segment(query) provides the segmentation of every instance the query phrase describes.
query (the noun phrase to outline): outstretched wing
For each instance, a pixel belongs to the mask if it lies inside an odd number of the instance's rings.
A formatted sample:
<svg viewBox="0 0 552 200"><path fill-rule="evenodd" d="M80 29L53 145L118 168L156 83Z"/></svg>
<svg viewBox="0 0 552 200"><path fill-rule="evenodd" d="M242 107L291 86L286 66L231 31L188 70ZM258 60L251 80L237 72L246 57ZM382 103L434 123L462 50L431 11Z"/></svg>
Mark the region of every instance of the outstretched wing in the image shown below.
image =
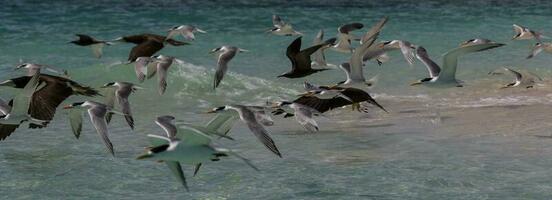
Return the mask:
<svg viewBox="0 0 552 200"><path fill-rule="evenodd" d="M495 48L505 45L498 43L486 43L484 44L477 44L460 47L456 48L445 53L443 60L443 65L441 71L439 75L438 81L443 81L447 82L452 81L456 81L455 77L457 65L458 57L470 53L474 52L478 52Z"/></svg>

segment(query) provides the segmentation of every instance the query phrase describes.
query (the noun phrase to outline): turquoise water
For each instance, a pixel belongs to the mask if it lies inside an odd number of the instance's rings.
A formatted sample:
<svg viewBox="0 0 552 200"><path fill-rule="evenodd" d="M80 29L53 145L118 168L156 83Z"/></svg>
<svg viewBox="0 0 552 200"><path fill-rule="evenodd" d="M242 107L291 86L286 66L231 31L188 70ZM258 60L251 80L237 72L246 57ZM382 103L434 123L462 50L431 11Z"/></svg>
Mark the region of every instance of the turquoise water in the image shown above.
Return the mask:
<svg viewBox="0 0 552 200"><path fill-rule="evenodd" d="M181 24L193 24L209 33L197 35L192 45L183 47L166 47L160 53L177 57L187 63L172 69L166 94L158 97L155 80L145 83L146 90L137 92L131 99L138 127L132 133L121 118L110 124L110 137L115 146L116 158L109 156L86 119L82 138L76 141L73 137L64 112L60 111L49 127L42 130L21 129L0 144L0 192L5 198L48 199L89 197L98 199L111 198L165 199L177 197L199 199L512 199L549 199L551 195L549 182L551 165L549 141L520 136L514 133L550 134L545 129L512 129L507 126L497 125L499 131L516 137L496 137L484 126L456 116L463 114L455 110L445 113L451 120L444 120L439 127L420 119L435 112L427 105L438 104L443 110L483 106L548 105L552 97L547 95L550 88L545 86L529 92L518 90L501 91L495 88L509 80L487 76L488 71L504 65L532 71L547 79L552 73L549 66L552 57L545 53L526 61L533 41L511 41L513 22L547 33L552 29L551 1L429 1L421 2L399 1L207 1L161 1L98 1L78 3L71 1L2 1L0 5L0 78L5 79L20 74L11 70L21 60L66 68L75 80L93 86L116 80L136 81L131 66L111 65L126 60L131 45L121 44L105 47L102 59L94 58L89 49L68 44L76 33L85 33L100 39L113 39L121 36L148 32L162 34L170 27ZM379 82L371 92L391 111L391 115L375 112L366 115L342 111L333 113L326 119L319 119L322 131L317 134L307 134L293 121L277 119L275 127L268 128L285 157L279 160L258 143L243 124L238 123L232 132L237 142L225 142L228 146L239 150L261 168L261 172L254 172L237 160L232 159L209 165L197 176L189 179L190 193L186 192L171 176L163 164L134 160L148 143L145 134L162 132L153 122L155 115L174 114L180 121L204 123L212 116L199 113L212 107L230 103L260 104L267 100L293 98L305 80L320 84L334 83L345 78L341 71L322 72L303 79L290 80L275 78L290 67L284 51L293 38L265 35L263 31L271 27L271 14L278 14L304 34L303 45L310 44L317 31L324 28L328 39L340 24L359 21L369 27L385 15L391 18L380 36L382 40L403 39L425 47L438 64L442 54L468 39L481 37L508 44L501 48L461 58L457 77L466 82L466 87L444 91L409 87L410 82L426 76L425 67L419 62L410 68L398 52L391 53L392 60L380 67L370 62L365 70L367 78L379 74ZM235 57L230 64L230 74L226 76L217 92L213 92L211 83L216 61L208 52L221 45L234 45L251 51ZM338 64L348 59L347 55L328 50L326 54L330 63ZM499 117L511 117L511 110L491 109L486 112L500 113ZM2 98L8 98L12 91L4 88ZM419 116L409 114L411 110L423 110ZM527 116L526 123L537 123ZM67 103L81 99L73 96Z"/></svg>

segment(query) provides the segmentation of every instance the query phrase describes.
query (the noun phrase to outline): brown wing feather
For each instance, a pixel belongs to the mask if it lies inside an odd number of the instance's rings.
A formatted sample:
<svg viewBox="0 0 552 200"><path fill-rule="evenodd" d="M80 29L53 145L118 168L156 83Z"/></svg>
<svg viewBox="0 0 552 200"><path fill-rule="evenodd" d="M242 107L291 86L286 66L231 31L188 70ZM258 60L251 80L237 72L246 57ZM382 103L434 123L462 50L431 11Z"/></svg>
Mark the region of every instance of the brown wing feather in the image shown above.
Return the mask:
<svg viewBox="0 0 552 200"><path fill-rule="evenodd" d="M163 43L155 40L148 40L144 42L137 45L131 49L128 60L132 62L136 60L139 57L149 57L153 55L164 47Z"/></svg>
<svg viewBox="0 0 552 200"><path fill-rule="evenodd" d="M13 133L18 127L18 125L8 125L0 124L0 141L5 139Z"/></svg>
<svg viewBox="0 0 552 200"><path fill-rule="evenodd" d="M335 97L328 99L321 99L315 96L303 96L293 101L294 103L298 103L312 108L318 111L319 112L323 113L333 109L352 104L351 102L341 97Z"/></svg>

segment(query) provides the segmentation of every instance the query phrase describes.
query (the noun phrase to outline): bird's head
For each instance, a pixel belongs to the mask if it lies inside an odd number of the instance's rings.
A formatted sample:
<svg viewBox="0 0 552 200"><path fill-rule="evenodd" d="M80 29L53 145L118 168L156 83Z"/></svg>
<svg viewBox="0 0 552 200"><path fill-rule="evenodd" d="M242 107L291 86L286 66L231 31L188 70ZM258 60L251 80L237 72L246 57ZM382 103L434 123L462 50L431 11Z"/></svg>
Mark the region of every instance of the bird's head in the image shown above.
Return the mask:
<svg viewBox="0 0 552 200"><path fill-rule="evenodd" d="M171 121L175 119L175 118L174 116L166 115L162 115L164 116L159 116L158 115L157 120L164 121Z"/></svg>
<svg viewBox="0 0 552 200"><path fill-rule="evenodd" d="M221 112L227 109L227 106L219 106L221 107L214 108L206 112L209 113L216 113Z"/></svg>
<svg viewBox="0 0 552 200"><path fill-rule="evenodd" d="M458 46L463 47L468 46L469 45L474 42L475 42L476 39L470 39L468 40L467 40L459 44L461 45Z"/></svg>
<svg viewBox="0 0 552 200"><path fill-rule="evenodd" d="M271 108L280 108L284 106L290 105L293 103L286 101L275 101L277 102L273 102Z"/></svg>
<svg viewBox="0 0 552 200"><path fill-rule="evenodd" d="M176 25L178 26L174 26L167 30L168 32L176 30L181 28L183 26L181 25Z"/></svg>
<svg viewBox="0 0 552 200"><path fill-rule="evenodd" d="M220 47L218 47L213 49L208 53L211 54L216 53L222 51L224 47L222 46Z"/></svg>
<svg viewBox="0 0 552 200"><path fill-rule="evenodd" d="M380 43L378 45L379 48L390 47L394 47L396 44L397 46L399 45L395 43L397 43L396 40L392 40L390 41L383 41Z"/></svg>
<svg viewBox="0 0 552 200"><path fill-rule="evenodd" d="M24 63L17 65L14 70L18 70L24 68L28 68L30 65L30 63Z"/></svg>
<svg viewBox="0 0 552 200"><path fill-rule="evenodd" d="M102 88L106 88L116 86L116 82L111 82L104 84L102 87Z"/></svg>

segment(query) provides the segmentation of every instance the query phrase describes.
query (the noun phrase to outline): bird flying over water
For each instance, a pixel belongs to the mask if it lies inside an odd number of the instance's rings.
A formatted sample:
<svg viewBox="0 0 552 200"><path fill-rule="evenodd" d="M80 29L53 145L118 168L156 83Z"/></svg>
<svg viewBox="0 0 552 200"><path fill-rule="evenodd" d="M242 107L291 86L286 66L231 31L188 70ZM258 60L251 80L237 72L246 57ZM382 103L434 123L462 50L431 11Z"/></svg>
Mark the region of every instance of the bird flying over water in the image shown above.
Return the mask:
<svg viewBox="0 0 552 200"><path fill-rule="evenodd" d="M188 190L186 179L180 164L190 164L196 166L194 176L198 171L203 162L219 161L221 157L233 156L238 158L254 169L258 170L250 161L232 150L219 147L213 145L213 138L209 133L215 132L225 134L231 129L231 118L217 116L204 127L200 129L195 126L190 126L186 125L182 128L177 128L174 124L175 117L167 115L157 117L155 123L165 131L166 136L147 134L152 140L152 147L147 148L147 152L137 157L137 159L152 159L164 161L183 186Z"/></svg>
<svg viewBox="0 0 552 200"><path fill-rule="evenodd" d="M521 26L516 24L513 24L513 27L515 34L512 38L512 40L525 40L534 39L538 42L540 43L542 39L543 36L542 33L534 31L526 27Z"/></svg>
<svg viewBox="0 0 552 200"><path fill-rule="evenodd" d="M130 103L128 97L134 92L139 89L144 89L132 83L126 82L111 82L106 84L102 87L107 89L105 103L109 107L114 108L115 100L120 105L122 113L124 114L125 119L130 127L134 130L134 120L131 113ZM108 123L110 122L112 113L106 113L106 119Z"/></svg>
<svg viewBox="0 0 552 200"><path fill-rule="evenodd" d="M158 55L150 57L152 58L155 65L150 65L154 67L148 67L147 72L148 73L147 78L149 79L155 75L156 73L158 77L158 83L159 89L158 91L160 95L163 95L167 87L167 80L168 72L169 68L173 65L173 63L181 64L185 63L183 61L176 58L172 56Z"/></svg>
<svg viewBox="0 0 552 200"><path fill-rule="evenodd" d="M99 95L98 91L90 87L82 85L72 80L66 78L45 74L39 74L39 87L33 95L31 100L29 112L31 116L37 119L48 121L52 120L56 111L56 109L64 100L73 95L81 95L91 97ZM32 78L28 76L21 76L23 77L13 78L0 83L0 86L6 86L16 88L24 88ZM43 125L29 124L30 128L43 128L47 123L41 124Z"/></svg>
<svg viewBox="0 0 552 200"><path fill-rule="evenodd" d="M23 63L17 66L16 66L15 70L24 69L28 70L27 71L27 76L32 76L39 73L43 70L54 73L57 75L66 76L64 77L68 78L68 74L67 70L62 70L55 67L50 66L46 65L31 63Z"/></svg>
<svg viewBox="0 0 552 200"><path fill-rule="evenodd" d="M307 76L318 72L328 70L326 69L313 69L311 66L312 62L310 56L312 54L327 44L320 44L301 50L301 37L297 37L287 48L286 55L291 62L292 66L290 71L280 75L277 77L295 78L299 78Z"/></svg>
<svg viewBox="0 0 552 200"><path fill-rule="evenodd" d="M362 44L354 50L348 62L342 63L339 67L344 71L347 78L345 81L338 83L339 86L348 87L359 87L361 88L373 85L372 83L366 81L363 72L363 57L373 44L378 36L380 32L387 20L386 16L377 23L361 38Z"/></svg>
<svg viewBox="0 0 552 200"><path fill-rule="evenodd" d="M357 40L359 39L350 32L361 29L365 26L364 25L360 23L351 23L340 26L338 29L337 41L335 45L331 47L333 50L344 53L351 53L353 52L353 48L351 44L353 40Z"/></svg>
<svg viewBox="0 0 552 200"><path fill-rule="evenodd" d="M213 88L216 89L222 80L228 68L228 64L234 57L237 53L241 52L245 52L249 51L247 50L232 46L222 46L211 50L210 54L211 53L216 53L218 54L217 59L217 68L214 79L213 84L214 82Z"/></svg>
<svg viewBox="0 0 552 200"><path fill-rule="evenodd" d="M448 88L449 87L463 87L455 77L456 72L458 57L466 54L483 51L499 47L504 46L504 44L492 42L488 43L474 44L456 48L451 50L444 54L443 58L443 62L440 68L435 62L430 59L425 48L419 46L416 52L417 58L425 64L427 68L429 73L429 77L422 79L411 84L412 85L424 85L430 87Z"/></svg>
<svg viewBox="0 0 552 200"><path fill-rule="evenodd" d="M65 106L64 105L64 109L73 109L69 115L69 119L74 135L78 138L82 129L83 118L82 114L85 109L89 116L92 123L98 134L107 148L110 154L114 155L114 151L113 146L108 136L108 130L106 118L106 113L114 113L124 115L124 114L115 111L107 105L98 102L92 101L85 101L83 102L78 102Z"/></svg>
<svg viewBox="0 0 552 200"><path fill-rule="evenodd" d="M367 112L368 108L359 104L365 102L371 104L377 107L386 112L386 109L373 99L371 95L364 90L351 87L340 87L334 86L330 89L340 91L340 95L337 95L331 98L320 98L314 95L304 95L293 101L294 103L298 103L312 108L322 113L338 108L349 105L353 105L353 109L359 111L363 112Z"/></svg>
<svg viewBox="0 0 552 200"><path fill-rule="evenodd" d="M227 106L216 107L207 113L216 113L228 110L233 110L237 112L240 117L241 121L245 123L253 134L272 152L278 156L282 158L281 154L275 144L270 135L263 126L263 124L259 121L260 117L259 118L259 113L253 110L257 108L249 108L248 106L240 105L225 105Z"/></svg>
<svg viewBox="0 0 552 200"><path fill-rule="evenodd" d="M500 88L511 88L515 87L522 86L526 88L530 88L534 87L535 83L538 81L543 81L540 77L535 74L529 72L525 73L522 73L514 70L508 67L502 67L500 68L489 72L489 75L498 75L503 74L504 71L508 72L514 76L514 82L509 83Z"/></svg>
<svg viewBox="0 0 552 200"><path fill-rule="evenodd" d="M114 41L119 41L123 42L137 44L131 50L128 57L128 62L135 62L138 57L151 57L165 46L164 43L167 43L173 46L189 45L189 43L176 40L159 35L153 34L146 33L142 34L125 36L115 39Z"/></svg>
<svg viewBox="0 0 552 200"><path fill-rule="evenodd" d="M317 115L321 115L322 114L315 109L308 106L293 102L283 101L279 102L274 105L275 108L281 108L285 106L292 108L294 110L294 114L296 121L304 127L307 131L312 132L317 132L319 129L317 122L312 118Z"/></svg>
<svg viewBox="0 0 552 200"><path fill-rule="evenodd" d="M537 43L534 45L532 50L530 54L525 58L530 59L532 58L543 51L548 53L552 54L552 43L546 42L542 43Z"/></svg>
<svg viewBox="0 0 552 200"><path fill-rule="evenodd" d="M376 45L376 48L373 48L367 51L363 58L364 61L373 59L375 58L378 62L380 64L387 61L388 57L385 52L396 50L400 50L403 56L409 65L413 66L414 62L416 45L413 44L407 41L401 40L392 40L390 41L385 41L380 43Z"/></svg>
<svg viewBox="0 0 552 200"><path fill-rule="evenodd" d="M77 38L79 39L69 42L80 46L89 46L92 50L93 53L96 58L101 58L101 57L103 53L103 47L106 45L112 45L113 43L105 41L98 40L90 36L82 34L76 34Z"/></svg>
<svg viewBox="0 0 552 200"><path fill-rule="evenodd" d="M313 61L311 62L311 66L315 66L319 68L333 68L337 67L336 65L327 63L326 58L324 52L325 49L329 48L334 45L336 39L335 38L329 39L331 40L322 41L324 36L324 34L323 30L320 30L313 41L313 45L325 44L326 45L322 47L316 51L312 54L313 58Z"/></svg>
<svg viewBox="0 0 552 200"><path fill-rule="evenodd" d="M175 26L168 30L168 33L165 40L171 39L175 37L173 36L180 35L187 40L195 40L195 37L194 33L196 32L203 33L207 33L207 32L195 26L189 25L178 25L180 26Z"/></svg>
<svg viewBox="0 0 552 200"><path fill-rule="evenodd" d="M278 15L274 15L272 16L273 28L269 29L267 32L277 35L288 36L301 35L303 34L293 29L292 25L283 21Z"/></svg>
<svg viewBox="0 0 552 200"><path fill-rule="evenodd" d="M39 74L35 74L34 76L30 77L30 79L25 85L23 89L8 103L2 100L0 103L0 110L3 114L0 119L0 140L4 139L10 135L18 128L21 123L26 122L37 124L42 124L47 121L37 119L33 117L29 114L29 110L31 102L37 87L39 86Z"/></svg>

